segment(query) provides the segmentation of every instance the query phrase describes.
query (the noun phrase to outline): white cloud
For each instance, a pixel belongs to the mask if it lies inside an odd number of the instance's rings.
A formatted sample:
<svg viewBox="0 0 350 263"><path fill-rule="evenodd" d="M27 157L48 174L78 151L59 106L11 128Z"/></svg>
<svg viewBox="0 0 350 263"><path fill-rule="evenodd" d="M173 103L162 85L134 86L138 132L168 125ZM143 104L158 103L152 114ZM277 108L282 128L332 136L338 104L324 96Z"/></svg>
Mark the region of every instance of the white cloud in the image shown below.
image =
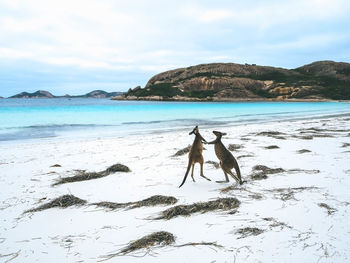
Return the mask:
<svg viewBox="0 0 350 263"><path fill-rule="evenodd" d="M283 50L300 49L298 50L320 47L326 47L330 45L335 44L339 41L344 39L344 37L340 35L334 34L317 34L319 35L305 36L291 41L287 41L278 43L274 43L269 45L265 45L265 48L276 50Z"/></svg>
<svg viewBox="0 0 350 263"><path fill-rule="evenodd" d="M22 51L14 49L8 48L6 48L0 47L0 58L11 59L23 59L34 58L34 54L33 54L30 52Z"/></svg>
<svg viewBox="0 0 350 263"><path fill-rule="evenodd" d="M198 22L209 23L221 21L225 20L229 18L233 17L234 13L232 11L225 9L206 9L201 7L195 6L188 6L182 10L182 14L190 18L197 20Z"/></svg>
<svg viewBox="0 0 350 263"><path fill-rule="evenodd" d="M348 31L349 25L350 2L345 0L295 0L277 1L273 0L259 1L248 0L244 1L186 1L166 2L159 0L131 0L127 1L115 0L33 0L29 1L13 0L0 0L0 58L13 59L16 64L19 60L30 61L43 65L57 66L60 71L66 67L68 74L75 68L79 70L104 70L124 73L128 71L157 73L164 70L202 63L224 61L258 63L262 61L277 61L279 55L276 51L273 59L267 56L265 51L277 50L281 53L287 54L299 49L306 53L314 46L337 50L337 43L343 44L339 54L350 54L344 43L350 38ZM345 61L349 57L343 55Z"/></svg>
<svg viewBox="0 0 350 263"><path fill-rule="evenodd" d="M228 5L224 8L219 8L205 7L195 4L190 4L182 8L181 14L188 19L201 23L221 22L226 23L233 22L232 26L241 25L253 26L259 28L263 28L286 23L290 23L294 21L306 20L307 21L335 18L341 14L346 15L350 8L350 3L345 0L295 0L293 1L280 1L276 2L260 1L247 1L247 5L243 6L236 4Z"/></svg>
<svg viewBox="0 0 350 263"><path fill-rule="evenodd" d="M78 66L84 68L105 68L107 69L113 67L107 63L99 61L86 60L78 58L72 57L48 57L45 62L56 65L63 66Z"/></svg>

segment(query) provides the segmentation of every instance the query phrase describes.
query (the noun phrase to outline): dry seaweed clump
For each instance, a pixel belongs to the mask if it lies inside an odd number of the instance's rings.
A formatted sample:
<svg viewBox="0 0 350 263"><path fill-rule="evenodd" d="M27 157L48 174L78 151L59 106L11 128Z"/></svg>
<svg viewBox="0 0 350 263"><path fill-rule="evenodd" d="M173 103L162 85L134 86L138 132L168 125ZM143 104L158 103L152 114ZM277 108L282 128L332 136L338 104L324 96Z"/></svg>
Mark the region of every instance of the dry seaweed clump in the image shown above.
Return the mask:
<svg viewBox="0 0 350 263"><path fill-rule="evenodd" d="M274 193L275 198L279 199L283 201L293 200L297 200L294 195L297 193L304 192L302 191L315 190L319 188L315 187L311 186L312 187L303 187L285 188L278 188L267 190L265 191Z"/></svg>
<svg viewBox="0 0 350 263"><path fill-rule="evenodd" d="M283 137L287 134L275 131L265 131L255 134L258 136L264 136L271 137L277 139L285 140L287 138Z"/></svg>
<svg viewBox="0 0 350 263"><path fill-rule="evenodd" d="M279 149L279 146L275 145L272 145L264 147L266 149Z"/></svg>
<svg viewBox="0 0 350 263"><path fill-rule="evenodd" d="M306 149L300 149L302 150L299 150L296 152L300 154L312 152L310 150Z"/></svg>
<svg viewBox="0 0 350 263"><path fill-rule="evenodd" d="M252 168L253 172L250 176L252 180L259 180L266 179L269 177L266 175L270 174L273 174L285 172L286 171L282 168L270 168L264 165L257 165Z"/></svg>
<svg viewBox="0 0 350 263"><path fill-rule="evenodd" d="M56 183L52 185L57 185L67 183L82 181L96 179L104 177L117 172L130 172L131 170L126 166L122 164L118 163L111 166L106 169L106 170L98 172L86 172L82 170L77 172L76 176L60 178Z"/></svg>
<svg viewBox="0 0 350 263"><path fill-rule="evenodd" d="M93 205L106 208L113 210L120 208L125 208L132 209L142 207L147 207L161 205L169 205L174 204L178 201L175 197L169 196L155 195L140 201L123 203L105 202L92 203L91 205Z"/></svg>
<svg viewBox="0 0 350 263"><path fill-rule="evenodd" d="M120 208L124 208L126 207L126 203L120 203L104 201L102 202L91 203L91 205L97 206L100 207L107 208L111 210L115 210Z"/></svg>
<svg viewBox="0 0 350 263"><path fill-rule="evenodd" d="M327 209L327 211L328 215L331 215L337 211L337 209L331 207L325 203L320 203L317 205L323 208Z"/></svg>
<svg viewBox="0 0 350 263"><path fill-rule="evenodd" d="M268 217L264 217L266 218L261 218L265 221L271 222L269 226L271 227L269 228L273 228L278 227L282 230L282 229L287 228L292 229L292 227L283 222L281 222L275 219L276 218Z"/></svg>
<svg viewBox="0 0 350 263"><path fill-rule="evenodd" d="M305 135L301 136L297 135L292 135L293 138L301 139L306 140L312 140L313 138L313 136L309 135Z"/></svg>
<svg viewBox="0 0 350 263"><path fill-rule="evenodd" d="M36 208L35 208L25 211L25 213L30 212L35 212L45 210L50 208L57 207L64 208L72 206L79 206L83 205L87 203L87 201L79 198L72 195L64 195L62 196L57 198L48 203L42 205Z"/></svg>
<svg viewBox="0 0 350 263"><path fill-rule="evenodd" d="M175 241L175 236L171 233L164 231L159 231L143 237L134 241L130 242L127 246L119 251L119 252L111 254L102 257L106 260L110 259L116 256L121 256L138 251L145 249L147 252L151 250L151 248L156 247L161 247L170 245L174 243Z"/></svg>
<svg viewBox="0 0 350 263"><path fill-rule="evenodd" d="M238 208L240 204L240 201L236 198L218 198L218 199L211 201L194 203L190 205L180 205L172 207L164 211L162 211L161 216L160 216L154 219L164 219L168 220L178 216L189 216L197 212L204 213L211 211L218 210L230 210Z"/></svg>
<svg viewBox="0 0 350 263"><path fill-rule="evenodd" d="M237 144L229 144L228 149L228 150L233 151L235 151L239 149L243 148L243 145Z"/></svg>
<svg viewBox="0 0 350 263"><path fill-rule="evenodd" d="M237 239L245 238L249 236L255 236L259 235L265 231L263 230L258 228L252 227L254 228L250 227L245 227L247 228L242 228L237 230L235 233L242 235Z"/></svg>
<svg viewBox="0 0 350 263"><path fill-rule="evenodd" d="M211 164L217 169L221 168L220 167L220 164L218 162L212 161L206 161L206 163Z"/></svg>
<svg viewBox="0 0 350 263"><path fill-rule="evenodd" d="M180 150L179 150L173 155L171 156L174 157L181 156L189 152L191 148L191 145L188 145L188 146Z"/></svg>
<svg viewBox="0 0 350 263"><path fill-rule="evenodd" d="M146 207L160 205L169 205L177 203L178 200L175 197L169 196L155 195L143 200L136 202L131 203L130 208L130 209L142 207Z"/></svg>

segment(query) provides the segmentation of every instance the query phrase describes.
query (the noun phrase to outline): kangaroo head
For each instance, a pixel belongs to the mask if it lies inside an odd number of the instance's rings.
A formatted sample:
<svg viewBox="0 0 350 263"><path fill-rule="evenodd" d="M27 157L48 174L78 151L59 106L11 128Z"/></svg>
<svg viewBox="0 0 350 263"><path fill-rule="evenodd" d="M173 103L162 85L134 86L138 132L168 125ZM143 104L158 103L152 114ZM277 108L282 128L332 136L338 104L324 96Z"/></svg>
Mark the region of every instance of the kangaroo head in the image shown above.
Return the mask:
<svg viewBox="0 0 350 263"><path fill-rule="evenodd" d="M228 134L225 133L222 133L218 131L214 131L212 132L216 135L217 139L221 139L223 135L224 136Z"/></svg>
<svg viewBox="0 0 350 263"><path fill-rule="evenodd" d="M196 127L188 134L190 135L195 134L195 135L199 134L199 131L198 126L194 126Z"/></svg>
<svg viewBox="0 0 350 263"><path fill-rule="evenodd" d="M206 142L206 141L201 135L199 132L198 126L194 126L196 127L189 133L189 135L194 134L195 134L195 136L200 138L202 142L203 141Z"/></svg>

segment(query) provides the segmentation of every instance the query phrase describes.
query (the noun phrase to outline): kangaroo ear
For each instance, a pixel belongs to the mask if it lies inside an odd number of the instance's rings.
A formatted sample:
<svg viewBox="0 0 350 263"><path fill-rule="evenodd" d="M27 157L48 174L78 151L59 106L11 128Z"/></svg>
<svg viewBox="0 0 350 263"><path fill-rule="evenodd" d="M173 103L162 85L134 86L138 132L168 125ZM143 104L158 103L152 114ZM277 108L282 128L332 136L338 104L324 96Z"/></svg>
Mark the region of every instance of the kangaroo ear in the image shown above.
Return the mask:
<svg viewBox="0 0 350 263"><path fill-rule="evenodd" d="M222 133L222 137L223 136L227 135L227 133Z"/></svg>

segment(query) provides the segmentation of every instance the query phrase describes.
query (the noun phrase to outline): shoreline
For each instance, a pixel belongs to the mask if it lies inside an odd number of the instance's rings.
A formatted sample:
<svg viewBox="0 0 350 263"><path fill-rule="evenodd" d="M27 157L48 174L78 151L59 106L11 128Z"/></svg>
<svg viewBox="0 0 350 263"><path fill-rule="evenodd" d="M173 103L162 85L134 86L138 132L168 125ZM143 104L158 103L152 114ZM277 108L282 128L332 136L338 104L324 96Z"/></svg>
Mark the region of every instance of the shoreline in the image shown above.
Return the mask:
<svg viewBox="0 0 350 263"><path fill-rule="evenodd" d="M350 102L350 100L343 100L321 99L288 99L266 98L220 98L216 97L212 98L194 98L189 97L171 98L166 98L159 96L138 97L134 96L124 97L125 96L107 97L70 97L59 96L55 97L41 97L19 98L6 98L4 97L0 99L9 100L34 100L57 99L67 99L71 100L78 99L116 100L117 101L154 101L177 102Z"/></svg>
<svg viewBox="0 0 350 263"><path fill-rule="evenodd" d="M131 96L125 97L123 96L111 97L110 100L125 101L165 101L169 102L173 101L178 102L350 102L350 100L343 100L321 99L291 99L261 98L220 98L216 97L210 98L197 98L183 97L179 97L165 98L161 96L155 96L141 97Z"/></svg>
<svg viewBox="0 0 350 263"><path fill-rule="evenodd" d="M58 134L53 136L28 138L5 140L0 140L0 145L15 145L19 143L24 144L49 141L62 142L79 141L79 142L95 140L103 140L124 139L131 137L168 134L186 131L193 126L188 125L186 126L181 126L169 128L150 128L147 130L135 130L117 134L110 131L104 134L99 133L95 134L87 133L82 136L76 136L77 131L73 130L65 134ZM202 128L207 129L213 129L230 128L243 126L266 125L277 123L279 124L283 123L287 124L293 122L316 120L320 121L325 119L334 118L345 118L350 116L350 110L349 112L321 114L321 115L294 116L284 117L286 118L271 119L253 120L255 121L248 120L237 122L230 122L219 124L199 124L194 121L193 125L198 125ZM105 130L105 126L103 125L98 128Z"/></svg>
<svg viewBox="0 0 350 263"><path fill-rule="evenodd" d="M176 237L176 245L204 242L215 242L222 247L216 252L210 246L151 248L156 253L132 258L136 262L182 262L193 256L199 261L229 261L235 257L239 262L244 260L265 262L278 261L288 253L293 261L316 261L327 252L332 261L342 262L350 256L347 246L350 214L347 201L350 197L348 190L350 184L348 160L350 125L348 116L327 118L253 124L223 127L218 130L228 133L222 140L226 148L231 144L236 147L233 153L239 164L243 177L248 182L240 186L234 184L231 178L228 184L219 184L214 181L224 179L222 171L206 161L218 162L213 145L204 145L204 174L213 181L204 180L199 175L199 165L194 166L195 183L189 176L182 188L178 187L183 178L188 162L187 154L175 157L175 153L193 142L194 137L189 135L186 129L162 133L112 138L69 140L50 139L7 145L0 144L2 154L0 159L1 209L0 219L3 223L0 227L2 251L4 255L19 252L14 262L71 262L75 261L96 262L103 256L116 251L131 241L157 231L168 231ZM90 204L104 201L122 203L135 202L156 195L174 196L178 201L175 205L162 205L132 209L110 210L87 205L51 209L26 214L22 212L47 203L68 193L86 201ZM219 210L166 220L151 220L165 210L176 205L185 205L235 196L241 203L235 211ZM102 171L116 163L124 164L131 169L131 173L117 173L98 179L51 186L60 178L75 175L77 170ZM253 169L258 165L277 170L257 180L259 173ZM212 129L199 127L202 136L209 141L213 139ZM244 237L236 233L242 229L258 229L257 234ZM117 262L130 262L130 256L119 256Z"/></svg>

